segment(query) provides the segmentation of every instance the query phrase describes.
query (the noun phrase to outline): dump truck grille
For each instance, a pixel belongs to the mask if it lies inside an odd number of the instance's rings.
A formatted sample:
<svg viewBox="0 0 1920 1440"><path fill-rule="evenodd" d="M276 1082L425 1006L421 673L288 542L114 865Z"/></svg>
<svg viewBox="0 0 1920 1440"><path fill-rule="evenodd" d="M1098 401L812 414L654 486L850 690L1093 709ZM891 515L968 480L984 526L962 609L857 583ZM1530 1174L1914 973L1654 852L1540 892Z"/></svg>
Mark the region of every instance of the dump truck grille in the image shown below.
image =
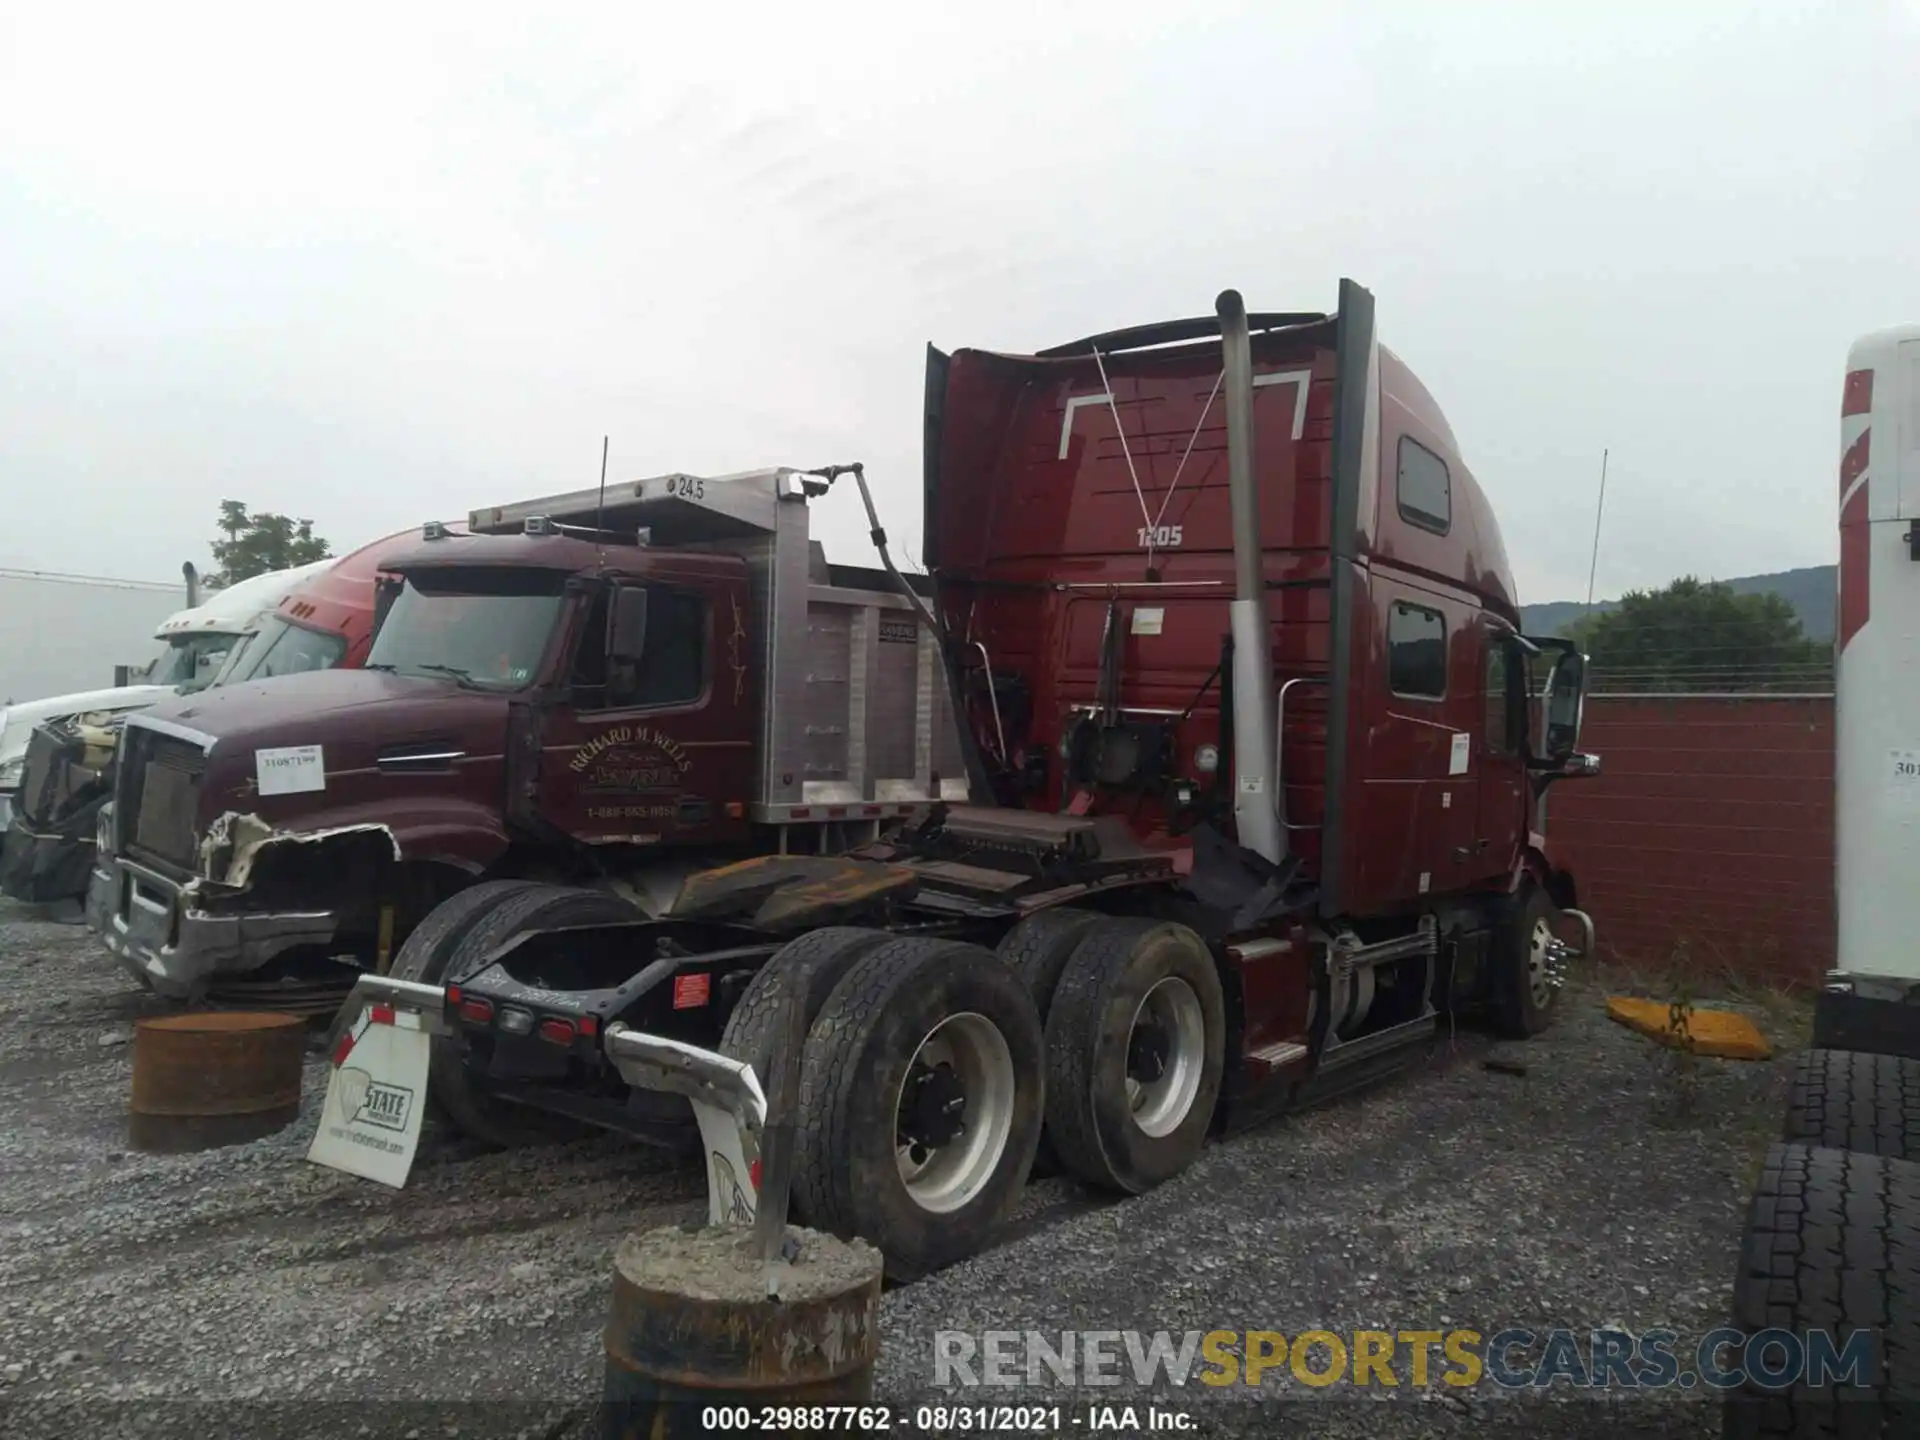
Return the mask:
<svg viewBox="0 0 1920 1440"><path fill-rule="evenodd" d="M121 842L132 855L191 870L196 852L195 825L200 785L205 766L205 754L196 746L131 724L123 738L116 811Z"/></svg>

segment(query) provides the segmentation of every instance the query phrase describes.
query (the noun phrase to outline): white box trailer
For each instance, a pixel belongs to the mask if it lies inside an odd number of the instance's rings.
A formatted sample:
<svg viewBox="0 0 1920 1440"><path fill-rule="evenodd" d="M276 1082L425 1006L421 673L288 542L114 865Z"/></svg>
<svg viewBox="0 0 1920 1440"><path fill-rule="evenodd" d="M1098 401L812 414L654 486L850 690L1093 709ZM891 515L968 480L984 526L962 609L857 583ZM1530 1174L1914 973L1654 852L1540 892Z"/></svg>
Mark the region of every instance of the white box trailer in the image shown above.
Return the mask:
<svg viewBox="0 0 1920 1440"><path fill-rule="evenodd" d="M261 622L291 591L337 562L330 558L300 567L258 575L211 593L197 605L173 611L151 628L144 643L145 659L129 668L125 681L108 687L45 693L0 705L0 829L12 823L16 793L23 782L30 737L36 727L80 715L117 716L149 706L179 691L205 688L236 649L248 641Z"/></svg>
<svg viewBox="0 0 1920 1440"><path fill-rule="evenodd" d="M143 667L155 657L155 629L186 602L183 582L157 583L0 568L0 705L112 685L116 666Z"/></svg>

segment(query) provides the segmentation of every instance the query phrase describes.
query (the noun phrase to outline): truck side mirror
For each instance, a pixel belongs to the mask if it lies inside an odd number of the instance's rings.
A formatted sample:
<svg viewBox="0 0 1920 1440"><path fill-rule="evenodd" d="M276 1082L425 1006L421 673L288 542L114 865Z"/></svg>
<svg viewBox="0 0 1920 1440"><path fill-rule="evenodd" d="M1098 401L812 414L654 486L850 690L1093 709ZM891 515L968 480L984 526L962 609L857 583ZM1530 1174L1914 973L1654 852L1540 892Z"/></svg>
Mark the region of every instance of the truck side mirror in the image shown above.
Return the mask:
<svg viewBox="0 0 1920 1440"><path fill-rule="evenodd" d="M648 616L648 590L641 586L618 586L614 590L610 607L606 647L608 659L637 662L644 657Z"/></svg>
<svg viewBox="0 0 1920 1440"><path fill-rule="evenodd" d="M1543 758L1556 764L1564 762L1574 754L1578 744L1584 708L1586 658L1576 650L1565 650L1557 656L1549 673L1545 689L1543 709Z"/></svg>

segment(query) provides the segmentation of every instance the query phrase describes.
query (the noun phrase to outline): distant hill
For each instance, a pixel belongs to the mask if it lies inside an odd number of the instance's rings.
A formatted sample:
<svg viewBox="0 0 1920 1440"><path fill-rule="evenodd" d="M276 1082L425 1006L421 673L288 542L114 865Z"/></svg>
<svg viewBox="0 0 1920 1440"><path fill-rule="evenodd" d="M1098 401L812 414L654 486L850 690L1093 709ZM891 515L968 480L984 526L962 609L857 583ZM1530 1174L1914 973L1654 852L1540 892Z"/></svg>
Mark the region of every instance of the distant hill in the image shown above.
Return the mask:
<svg viewBox="0 0 1920 1440"><path fill-rule="evenodd" d="M1738 594L1772 593L1781 596L1792 606L1808 639L1831 641L1835 630L1836 568L1831 564L1770 574L1731 578L1725 582ZM1582 602L1557 601L1522 607L1523 626L1531 634L1556 635L1588 610ZM1597 601L1591 609L1602 614L1615 608L1617 601Z"/></svg>

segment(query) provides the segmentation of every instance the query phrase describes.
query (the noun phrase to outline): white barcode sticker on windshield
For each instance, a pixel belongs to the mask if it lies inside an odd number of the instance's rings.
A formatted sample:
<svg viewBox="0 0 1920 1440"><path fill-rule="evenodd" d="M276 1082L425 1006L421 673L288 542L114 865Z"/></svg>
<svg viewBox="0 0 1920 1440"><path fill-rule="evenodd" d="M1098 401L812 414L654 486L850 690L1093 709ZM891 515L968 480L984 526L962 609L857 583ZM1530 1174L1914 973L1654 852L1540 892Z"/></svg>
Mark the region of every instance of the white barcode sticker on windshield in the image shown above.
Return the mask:
<svg viewBox="0 0 1920 1440"><path fill-rule="evenodd" d="M322 746L314 745L258 749L255 753L257 789L261 796L284 795L323 791L327 787Z"/></svg>

